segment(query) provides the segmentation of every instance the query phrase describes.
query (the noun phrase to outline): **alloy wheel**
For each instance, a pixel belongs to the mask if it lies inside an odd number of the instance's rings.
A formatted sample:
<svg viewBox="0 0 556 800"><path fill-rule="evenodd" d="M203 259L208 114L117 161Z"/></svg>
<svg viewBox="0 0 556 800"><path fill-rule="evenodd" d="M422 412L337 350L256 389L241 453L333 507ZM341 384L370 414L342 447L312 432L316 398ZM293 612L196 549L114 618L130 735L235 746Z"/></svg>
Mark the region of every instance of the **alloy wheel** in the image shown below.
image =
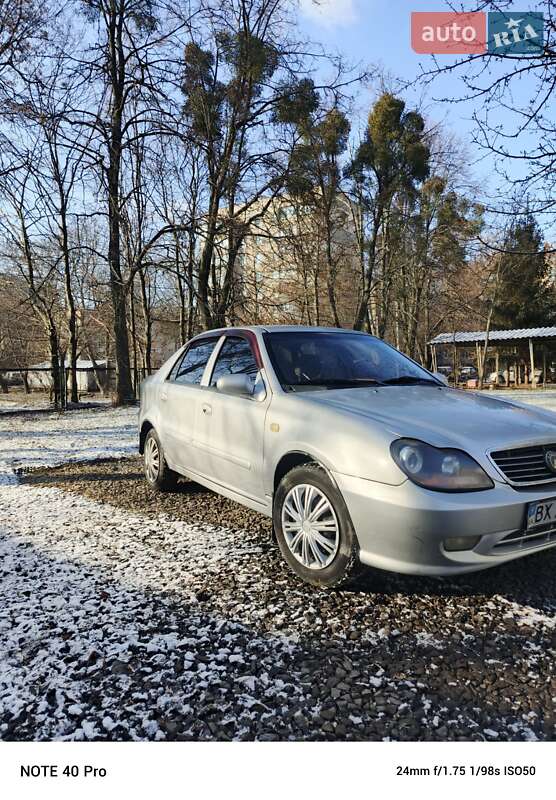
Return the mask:
<svg viewBox="0 0 556 800"><path fill-rule="evenodd" d="M284 499L281 516L282 529L286 543L293 556L305 567L311 569L323 569L331 563L337 554L340 540L339 524L331 502L321 490L310 484L301 484L292 488Z"/></svg>
<svg viewBox="0 0 556 800"><path fill-rule="evenodd" d="M155 483L158 477L160 468L160 451L156 440L152 435L147 441L145 447L144 460L146 477L151 483Z"/></svg>

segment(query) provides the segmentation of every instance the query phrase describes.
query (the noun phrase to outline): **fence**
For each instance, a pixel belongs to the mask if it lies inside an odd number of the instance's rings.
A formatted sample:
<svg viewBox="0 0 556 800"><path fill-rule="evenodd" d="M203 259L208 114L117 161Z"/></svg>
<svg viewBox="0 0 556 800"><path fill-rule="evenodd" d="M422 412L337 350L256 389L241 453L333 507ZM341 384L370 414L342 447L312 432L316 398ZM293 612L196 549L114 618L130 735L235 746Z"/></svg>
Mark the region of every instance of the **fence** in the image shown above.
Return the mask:
<svg viewBox="0 0 556 800"><path fill-rule="evenodd" d="M21 398L22 393L33 406L32 400L45 401L48 396L48 405L52 404L54 408L65 409L70 404L71 392L71 368L67 365L60 365L57 373L49 366L38 365L24 368L18 367L0 367L0 394ZM95 367L76 367L78 397L80 401L85 397L93 400L100 398L110 398L116 387L116 367L102 365ZM139 399L141 381L150 374L146 368L132 368L132 383L136 399Z"/></svg>

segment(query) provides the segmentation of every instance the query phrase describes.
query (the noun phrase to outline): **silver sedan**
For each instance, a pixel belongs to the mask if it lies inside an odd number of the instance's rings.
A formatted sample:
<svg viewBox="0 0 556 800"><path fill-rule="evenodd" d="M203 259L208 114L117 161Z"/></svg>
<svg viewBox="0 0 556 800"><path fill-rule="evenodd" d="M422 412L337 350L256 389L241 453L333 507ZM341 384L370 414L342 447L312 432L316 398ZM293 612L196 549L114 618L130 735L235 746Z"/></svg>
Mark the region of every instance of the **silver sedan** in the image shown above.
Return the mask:
<svg viewBox="0 0 556 800"><path fill-rule="evenodd" d="M141 386L140 448L149 485L161 490L172 489L182 475L272 518L275 536L285 561L300 578L318 586L336 586L352 578L363 564L409 574L446 575L483 569L556 545L556 414L446 387L443 377L432 374L384 342L364 333L337 329L269 326L211 331L194 338Z"/></svg>

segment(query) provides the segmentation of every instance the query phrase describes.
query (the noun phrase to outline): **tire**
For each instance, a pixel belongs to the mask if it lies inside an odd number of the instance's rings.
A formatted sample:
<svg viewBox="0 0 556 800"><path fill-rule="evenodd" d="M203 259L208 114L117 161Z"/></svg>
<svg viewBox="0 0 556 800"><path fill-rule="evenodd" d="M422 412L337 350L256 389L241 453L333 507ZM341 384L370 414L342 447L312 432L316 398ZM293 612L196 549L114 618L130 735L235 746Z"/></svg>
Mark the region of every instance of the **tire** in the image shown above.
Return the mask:
<svg viewBox="0 0 556 800"><path fill-rule="evenodd" d="M359 557L359 548L356 535L343 497L324 469L317 464L311 463L294 468L283 477L276 491L273 508L273 522L277 541L284 559L295 574L309 584L323 588L339 587L348 583L358 576L363 569ZM312 522L306 519L308 510L314 517ZM305 528L301 528L299 524L305 517Z"/></svg>
<svg viewBox="0 0 556 800"><path fill-rule="evenodd" d="M158 491L165 492L169 492L175 490L177 486L179 475L168 467L164 456L164 452L158 436L153 428L148 433L145 440L143 453L144 457L144 472L146 480L149 486Z"/></svg>

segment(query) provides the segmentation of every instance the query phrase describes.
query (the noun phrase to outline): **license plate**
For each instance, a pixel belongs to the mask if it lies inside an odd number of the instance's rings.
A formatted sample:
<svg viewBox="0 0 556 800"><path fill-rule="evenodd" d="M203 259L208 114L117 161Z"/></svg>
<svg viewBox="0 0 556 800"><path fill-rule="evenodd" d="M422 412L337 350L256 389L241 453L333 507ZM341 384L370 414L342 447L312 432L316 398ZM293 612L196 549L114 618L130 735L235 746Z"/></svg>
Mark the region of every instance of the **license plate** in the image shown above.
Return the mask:
<svg viewBox="0 0 556 800"><path fill-rule="evenodd" d="M556 497L552 497L541 501L537 501L529 504L527 515L527 527L528 529L536 527L540 525L547 524L556 521Z"/></svg>

